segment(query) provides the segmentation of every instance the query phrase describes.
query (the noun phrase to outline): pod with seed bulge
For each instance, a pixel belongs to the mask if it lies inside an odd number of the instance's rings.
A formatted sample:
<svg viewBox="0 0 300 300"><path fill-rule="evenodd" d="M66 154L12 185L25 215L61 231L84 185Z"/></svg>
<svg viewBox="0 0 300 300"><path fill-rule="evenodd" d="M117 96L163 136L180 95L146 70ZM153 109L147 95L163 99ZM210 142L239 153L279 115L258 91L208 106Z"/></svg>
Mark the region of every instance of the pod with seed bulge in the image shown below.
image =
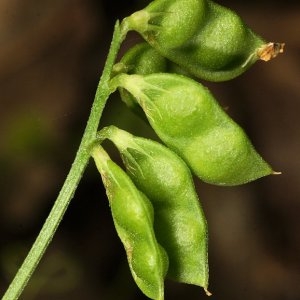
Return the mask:
<svg viewBox="0 0 300 300"><path fill-rule="evenodd" d="M189 78L179 75L162 73L147 75L130 75L122 74L111 81L112 90L120 87L124 88L134 96L143 109L151 125L161 140L182 157L196 175L204 181L219 185L239 185L273 173L271 168L255 150L245 133L222 109L209 91L204 86Z"/></svg>
<svg viewBox="0 0 300 300"><path fill-rule="evenodd" d="M99 146L95 146L92 151L92 155L103 180L103 181L109 201L114 222L117 232L125 248L131 272L135 281L144 294L153 299L164 300L164 278L167 271L168 261L166 253L156 240L153 227L153 209L151 204L144 194L139 191L125 172L111 160L103 148Z"/></svg>
<svg viewBox="0 0 300 300"><path fill-rule="evenodd" d="M284 44L276 43L267 43L247 26L235 12L212 1L208 0L157 0L151 2L147 7L124 19L123 26L129 30L134 30L140 33L146 41L163 55L197 77L212 81L223 81L228 80L240 75L259 59L266 61L282 52ZM271 54L267 57L263 55L267 50Z"/></svg>

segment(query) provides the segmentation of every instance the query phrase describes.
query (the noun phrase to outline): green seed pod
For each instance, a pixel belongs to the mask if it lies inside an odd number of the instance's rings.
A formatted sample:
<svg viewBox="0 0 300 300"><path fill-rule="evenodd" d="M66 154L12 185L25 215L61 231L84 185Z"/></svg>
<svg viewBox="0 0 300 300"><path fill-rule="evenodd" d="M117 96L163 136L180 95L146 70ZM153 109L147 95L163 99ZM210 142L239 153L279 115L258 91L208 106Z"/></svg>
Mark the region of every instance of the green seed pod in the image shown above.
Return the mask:
<svg viewBox="0 0 300 300"><path fill-rule="evenodd" d="M120 75L111 81L112 86L120 86L128 90L137 100L143 109L151 125L161 140L182 157L197 176L206 182L221 185L239 185L273 173L271 168L257 153L243 130L225 113L208 90L196 81L180 75L160 73L142 76L138 75Z"/></svg>
<svg viewBox="0 0 300 300"><path fill-rule="evenodd" d="M212 81L223 81L228 80L240 75L250 67L257 59L268 60L283 51L284 44L272 43L267 44L264 40L253 32L241 19L236 13L209 0L175 0L171 1L163 0L157 0L152 2L145 8L124 19L123 26L130 30L134 30L140 33L146 41L163 55L197 77ZM264 53L267 47L271 55L268 58L260 54Z"/></svg>
<svg viewBox="0 0 300 300"><path fill-rule="evenodd" d="M105 130L105 136L113 142L119 150L128 173L137 187L146 194L153 205L155 214L154 221L154 225L157 238L160 243L168 253L169 263L168 276L173 279L180 282L198 285L204 287L207 293L208 279L207 246L207 226L204 214L200 206L199 200L194 187L192 176L189 169L181 158L165 146L151 140L134 136L127 132L119 129L116 127L111 126Z"/></svg>
<svg viewBox="0 0 300 300"><path fill-rule="evenodd" d="M163 248L157 242L154 234L153 223L153 208L149 200L138 190L125 172L117 165L112 161L102 147L98 146L93 148L92 154L103 181L109 201L114 222L117 232L125 248L131 272L136 283L145 295L152 299L164 300L164 277L167 271L168 261L167 256Z"/></svg>

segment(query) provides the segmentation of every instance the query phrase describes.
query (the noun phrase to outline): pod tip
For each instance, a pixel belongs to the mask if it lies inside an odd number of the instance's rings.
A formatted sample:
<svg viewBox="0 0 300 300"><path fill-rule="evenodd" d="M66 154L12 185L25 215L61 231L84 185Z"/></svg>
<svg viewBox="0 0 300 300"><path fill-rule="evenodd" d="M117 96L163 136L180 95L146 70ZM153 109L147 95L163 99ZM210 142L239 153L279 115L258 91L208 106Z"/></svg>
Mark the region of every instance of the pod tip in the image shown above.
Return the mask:
<svg viewBox="0 0 300 300"><path fill-rule="evenodd" d="M274 171L273 170L272 175L281 175L283 173L281 172Z"/></svg>
<svg viewBox="0 0 300 300"><path fill-rule="evenodd" d="M212 296L212 292L211 294L207 289L208 288L204 288L204 290L207 296Z"/></svg>

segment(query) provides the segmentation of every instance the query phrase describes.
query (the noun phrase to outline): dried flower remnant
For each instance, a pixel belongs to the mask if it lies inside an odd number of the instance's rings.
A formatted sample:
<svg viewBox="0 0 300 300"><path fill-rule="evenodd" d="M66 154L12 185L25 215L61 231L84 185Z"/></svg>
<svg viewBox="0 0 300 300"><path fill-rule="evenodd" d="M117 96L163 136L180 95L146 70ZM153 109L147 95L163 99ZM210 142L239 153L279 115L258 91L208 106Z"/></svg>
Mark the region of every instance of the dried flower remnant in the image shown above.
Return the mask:
<svg viewBox="0 0 300 300"><path fill-rule="evenodd" d="M284 49L285 43L275 43L271 42L267 44L258 49L257 54L259 58L260 59L264 61L268 61L276 57L279 53L283 53L284 51Z"/></svg>

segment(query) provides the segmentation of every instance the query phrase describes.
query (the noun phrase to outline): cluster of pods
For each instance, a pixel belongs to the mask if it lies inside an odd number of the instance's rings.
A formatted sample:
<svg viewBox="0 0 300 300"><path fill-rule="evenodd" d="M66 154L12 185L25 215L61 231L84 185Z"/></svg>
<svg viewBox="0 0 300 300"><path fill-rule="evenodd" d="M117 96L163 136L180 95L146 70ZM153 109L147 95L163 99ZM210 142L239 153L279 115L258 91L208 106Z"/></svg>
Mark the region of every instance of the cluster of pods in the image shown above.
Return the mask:
<svg viewBox="0 0 300 300"><path fill-rule="evenodd" d="M106 189L116 230L125 247L129 264L134 280L145 295L152 299L162 300L164 296L164 280L166 276L180 282L198 285L204 288L208 296L208 274L207 223L194 186L192 174L208 183L226 186L240 185L274 173L271 168L256 151L242 128L231 119L218 103L208 89L198 82L194 78L212 81L226 81L240 75L259 59L267 61L283 51L283 44L266 42L247 27L236 13L209 0L155 0L145 8L124 19L121 25L124 31L136 30L146 41L132 47L115 66L110 83L111 91L119 90L122 100L149 123L164 145L146 138L138 137L114 126L105 127L99 132L98 141L92 149L92 154ZM105 139L112 141L120 152L126 170L114 163L100 144Z"/></svg>

